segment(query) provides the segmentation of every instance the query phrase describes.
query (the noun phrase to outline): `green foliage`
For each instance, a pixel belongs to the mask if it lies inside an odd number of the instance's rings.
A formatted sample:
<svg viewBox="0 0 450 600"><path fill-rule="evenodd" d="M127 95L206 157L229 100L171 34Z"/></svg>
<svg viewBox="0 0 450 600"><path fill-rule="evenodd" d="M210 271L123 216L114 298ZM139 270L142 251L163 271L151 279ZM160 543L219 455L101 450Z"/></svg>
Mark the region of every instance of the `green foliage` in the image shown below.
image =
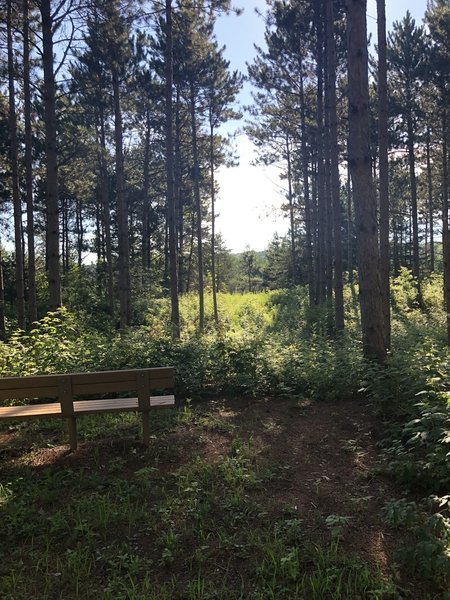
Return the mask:
<svg viewBox="0 0 450 600"><path fill-rule="evenodd" d="M0 347L0 372L1 376L16 375L23 375L77 371L85 370L95 363L95 355L100 350L103 340L99 334L84 327L76 317L62 308L53 313L49 313L35 324L34 328L28 333L19 330L13 333L8 343L2 343Z"/></svg>
<svg viewBox="0 0 450 600"><path fill-rule="evenodd" d="M202 436L220 415L210 414L199 405L187 407L176 419L173 412L151 420L155 442L146 450L135 444L109 443L107 447L91 443L89 455L82 457L76 467L64 456L37 469L15 461L15 453L7 453L1 470L0 505L2 512L2 545L0 549L0 586L4 599L53 597L154 600L208 598L223 600L249 598L253 600L307 598L317 599L397 598L393 582L336 543L310 544L307 526L292 507L274 506L266 490L269 483L277 478L277 466L262 453L258 440L246 436L245 415L231 437L229 449L219 456L198 456ZM188 434L199 441L184 446ZM346 518L333 515L335 524L342 524Z"/></svg>
<svg viewBox="0 0 450 600"><path fill-rule="evenodd" d="M393 308L403 315L418 307L417 298L417 285L410 270L405 267L402 267L398 276L392 281L391 292L391 297Z"/></svg>
<svg viewBox="0 0 450 600"><path fill-rule="evenodd" d="M407 543L399 548L398 553L399 557L412 573L417 569L421 572L424 577L439 585L442 589L446 589L450 584L450 523L449 496L434 497L419 508L415 502L410 502L404 499L389 501L384 507L384 516L386 521L392 528L406 530L408 534ZM430 514L430 507L436 511Z"/></svg>
<svg viewBox="0 0 450 600"><path fill-rule="evenodd" d="M362 356L358 325L356 288L349 286L345 288L347 332L336 339L329 335L328 308L308 308L306 289L300 287L254 294L218 294L220 322L217 326L212 319L212 297L206 296L207 327L204 335L197 332L198 299L196 294L183 295L180 303L183 328L183 339L175 342L170 339L169 303L167 299L154 299L147 310L146 324L121 332L92 327L93 319L61 309L44 317L30 333L14 332L8 342L0 344L0 375L13 375L174 365L176 370L176 392L178 397L195 398L221 394L253 396L278 395L333 400L364 394L373 401L385 423L386 436L381 445L383 470L414 494L417 505L408 500L389 504L384 512L388 523L407 532L413 541L410 553L404 552L400 559L415 563L438 588L444 586L449 543L447 505L431 512L420 497L444 497L450 486L450 410L448 392L450 362L444 334L440 276L433 276L422 284L424 312L417 307L415 283L408 270L404 270L393 286L393 318L392 353L384 367L366 363ZM200 462L177 474L185 508L199 510L205 501L212 502L212 496L205 497L202 490L211 488L238 520L247 518L253 509L242 505L247 486L259 486L267 474L254 472L252 459L236 444L234 454L213 472ZM299 580L303 563L294 545L283 542L283 547L272 548L276 559L265 554L266 566L277 569L285 580ZM80 424L86 439L93 439L106 427L112 438L120 436L116 421L92 417ZM161 544L160 563L168 567L177 560L177 530L168 528L166 539ZM328 525L334 537L339 539L348 523L348 518L329 514ZM4 482L0 492L0 502L9 506L13 488ZM268 597L283 597L283 588L263 588ZM193 414L188 404L181 417L185 424L193 423ZM48 439L50 430L43 423L32 430ZM132 415L122 423L138 433L138 424ZM124 549L122 556L131 570L134 559L129 549ZM154 464L140 478L152 479ZM79 568L90 570L93 563L90 559ZM70 561L83 560L74 549ZM282 526L278 525L275 544L279 544ZM106 510L97 505L100 522ZM228 489L225 495L219 481L225 481ZM53 493L46 485L49 503ZM62 527L59 516L53 527ZM173 421L159 427L175 427ZM296 535L302 535L299 524Z"/></svg>

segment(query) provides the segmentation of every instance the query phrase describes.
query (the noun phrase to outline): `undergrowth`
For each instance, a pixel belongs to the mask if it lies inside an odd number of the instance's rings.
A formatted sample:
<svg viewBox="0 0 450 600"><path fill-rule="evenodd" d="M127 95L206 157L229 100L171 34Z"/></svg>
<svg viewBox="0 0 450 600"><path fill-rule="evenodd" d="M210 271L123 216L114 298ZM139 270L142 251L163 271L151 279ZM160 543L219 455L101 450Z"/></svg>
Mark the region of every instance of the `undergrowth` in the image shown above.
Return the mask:
<svg viewBox="0 0 450 600"><path fill-rule="evenodd" d="M449 355L445 340L445 317L441 300L442 281L436 276L422 285L423 307L418 307L414 280L406 270L392 284L392 351L384 368L366 364L361 355L356 287L346 286L346 333L337 338L332 334L326 309L308 308L306 290L301 288L257 294L219 295L220 323L214 324L209 306L206 330L200 335L197 329L197 299L192 294L181 299L182 340L170 340L168 301L153 301L144 325L123 333L95 329L80 317L62 309L41 319L30 333L14 332L7 343L0 343L0 376L175 365L177 395L191 400L219 394L255 396L276 395L332 400L360 396L373 403L384 423L385 435L380 445L382 472L397 481L404 497L388 500L384 513L388 526L404 531L407 541L399 550L398 559L411 574L418 573L444 594L450 585L450 460ZM324 568L340 590L339 576L345 578L344 590L353 589L355 595L329 595L307 570L313 548L300 554L286 544L271 555L247 540L244 545L247 556L259 558L255 587L243 597L237 582L228 582L229 598L257 598L326 597L390 597L373 591L361 593L362 579L371 580L372 575L350 562L341 564L337 548L321 549ZM79 555L78 535L86 535L81 510L70 500L65 517L53 515L54 535L65 539L69 527L75 540L52 566L39 557L39 571L51 589L62 560L66 574L81 570L80 583L102 565L103 573L118 569L128 581L134 568L143 574L136 592L124 591L117 582L105 585L105 598L176 598L173 585L161 586L157 596L146 579L140 556L136 558L131 541L125 537L121 563L109 556L112 552L100 529L94 528L95 549L101 539L102 554ZM177 506L168 506L159 515L168 533L162 553L167 564L175 561L178 544L175 528ZM18 496L13 488L3 485L1 496L10 513L11 527L25 527L35 501L26 502L18 522L10 498L33 498L26 486ZM220 598L216 585L204 580L200 574L191 583L187 598ZM241 492L233 500L230 490L214 487L214 474L209 474L214 489L224 502L242 502L245 526L254 526L252 509ZM132 489L142 484L140 476L124 497L125 506L111 504L114 518L128 510L130 519L140 511ZM200 472L195 475L197 484L187 481L185 488L196 492L182 492L184 505L199 495L203 485ZM258 484L257 475L246 473L244 463L231 463L225 467L249 476L244 485ZM273 544L284 543L275 535L276 524L257 522ZM293 580L285 589L268 583L270 570L283 573L282 582ZM33 553L33 544L40 531L23 531ZM124 492L115 488L110 492L120 499ZM152 480L160 492L167 484ZM103 518L99 499L97 519ZM14 579L9 579L9 589L14 589ZM179 482L188 475L178 473Z"/></svg>

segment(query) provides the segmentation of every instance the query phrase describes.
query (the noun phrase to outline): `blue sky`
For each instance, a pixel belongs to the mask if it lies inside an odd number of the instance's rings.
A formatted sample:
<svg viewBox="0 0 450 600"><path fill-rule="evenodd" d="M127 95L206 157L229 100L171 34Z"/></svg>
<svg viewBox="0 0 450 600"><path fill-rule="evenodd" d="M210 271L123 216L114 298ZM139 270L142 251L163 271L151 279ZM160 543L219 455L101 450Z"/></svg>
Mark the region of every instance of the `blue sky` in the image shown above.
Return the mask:
<svg viewBox="0 0 450 600"><path fill-rule="evenodd" d="M279 171L276 166L265 168L250 164L254 158L253 146L245 135L241 133L236 139L236 147L240 160L239 167L220 169L218 175L220 190L217 206L218 213L217 226L228 248L236 252L244 250L247 244L255 250L263 250L276 232L282 235L288 230L288 221L280 209L283 199ZM251 62L256 54L254 45L264 46L264 20L256 14L255 9L264 14L267 8L265 0L234 0L234 5L245 9L241 16L230 15L221 17L217 23L216 34L220 44L226 46L225 55L230 62L230 68L246 72L245 62ZM389 30L394 22L403 18L407 10L411 12L417 23L421 23L426 7L426 0L386 0L387 25ZM368 31L372 33L372 41L376 44L376 0L368 0L367 13ZM251 100L249 83L246 85L240 97L241 104L248 104ZM234 130L242 126L242 122L230 124L227 129Z"/></svg>

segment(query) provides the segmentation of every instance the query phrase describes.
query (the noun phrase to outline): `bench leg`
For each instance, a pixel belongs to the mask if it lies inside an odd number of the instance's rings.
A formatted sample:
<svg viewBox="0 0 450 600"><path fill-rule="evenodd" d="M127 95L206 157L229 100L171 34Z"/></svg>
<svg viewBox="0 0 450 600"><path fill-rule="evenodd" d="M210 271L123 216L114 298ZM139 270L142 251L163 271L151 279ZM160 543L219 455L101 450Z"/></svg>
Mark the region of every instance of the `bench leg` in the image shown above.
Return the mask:
<svg viewBox="0 0 450 600"><path fill-rule="evenodd" d="M148 411L143 411L142 414L143 437L143 443L147 446L149 446L150 440L150 416Z"/></svg>
<svg viewBox="0 0 450 600"><path fill-rule="evenodd" d="M70 449L73 451L77 449L77 432L76 417L74 416L70 416L72 417L68 417L68 427L69 433Z"/></svg>

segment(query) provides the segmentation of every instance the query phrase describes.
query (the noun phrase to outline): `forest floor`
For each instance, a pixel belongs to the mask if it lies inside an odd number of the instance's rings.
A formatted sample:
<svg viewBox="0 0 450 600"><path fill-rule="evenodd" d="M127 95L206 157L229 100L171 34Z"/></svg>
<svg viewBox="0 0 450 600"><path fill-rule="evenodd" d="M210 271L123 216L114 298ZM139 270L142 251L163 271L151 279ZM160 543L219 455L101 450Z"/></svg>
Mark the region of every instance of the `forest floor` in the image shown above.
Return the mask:
<svg viewBox="0 0 450 600"><path fill-rule="evenodd" d="M65 430L50 423L0 432L0 485L9 551L4 544L0 553L0 588L4 599L100 598L161 599L253 598L257 599L332 598L438 598L420 584L406 583L395 558L399 543L397 532L388 529L381 516L384 503L400 495L394 483L379 473L379 442L383 434L381 423L364 399L335 402L313 402L298 397L212 400L155 415L150 449L135 441L139 434L137 417L84 418L79 429L84 440L73 454L64 445Z"/></svg>

